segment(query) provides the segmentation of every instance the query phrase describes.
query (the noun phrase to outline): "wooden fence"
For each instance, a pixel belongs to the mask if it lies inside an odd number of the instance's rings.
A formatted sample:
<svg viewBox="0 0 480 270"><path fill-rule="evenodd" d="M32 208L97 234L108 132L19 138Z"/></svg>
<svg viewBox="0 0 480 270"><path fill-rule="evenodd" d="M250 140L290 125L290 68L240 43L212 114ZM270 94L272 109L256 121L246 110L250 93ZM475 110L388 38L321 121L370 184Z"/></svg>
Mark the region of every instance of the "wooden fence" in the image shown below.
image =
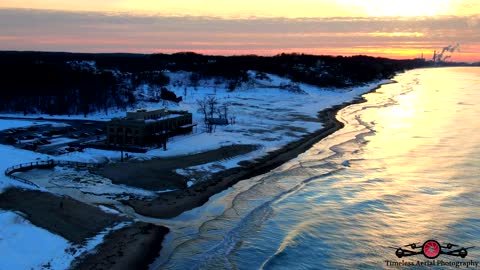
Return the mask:
<svg viewBox="0 0 480 270"><path fill-rule="evenodd" d="M45 161L39 161L21 164L10 167L6 169L4 173L7 177L32 186L39 188L38 185L26 179L13 175L15 173L28 171L34 169L45 169L52 168L56 166L67 166L79 168L96 168L100 166L100 164L94 163L89 163L69 161L57 160L47 160Z"/></svg>

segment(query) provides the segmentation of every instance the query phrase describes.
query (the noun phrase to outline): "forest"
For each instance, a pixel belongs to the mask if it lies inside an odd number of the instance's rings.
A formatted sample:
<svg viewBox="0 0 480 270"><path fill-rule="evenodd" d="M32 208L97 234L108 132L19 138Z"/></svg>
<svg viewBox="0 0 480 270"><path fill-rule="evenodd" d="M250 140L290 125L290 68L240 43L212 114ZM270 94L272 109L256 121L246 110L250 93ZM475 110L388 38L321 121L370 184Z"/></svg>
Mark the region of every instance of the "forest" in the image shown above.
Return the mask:
<svg viewBox="0 0 480 270"><path fill-rule="evenodd" d="M165 95L170 81L165 72L185 71L191 74L185 85L196 86L201 80L214 78L228 86L229 91L233 91L251 79L246 71L253 70L258 74L269 73L288 78L295 82L300 82L323 87L334 87L341 88L358 85L381 79L390 78L397 72L432 65L422 59L400 60L362 56L343 57L339 56L323 56L299 54L282 54L274 56L258 56L254 55L234 56L211 56L187 52L172 54L95 54L36 52L0 52L0 72L1 76L0 93L0 112L20 112L26 115L34 113L57 115L73 115L80 114L87 115L92 112L107 111L112 108L127 109L136 103L135 89L142 84L148 84L162 89L162 99ZM174 101L176 97L168 97Z"/></svg>

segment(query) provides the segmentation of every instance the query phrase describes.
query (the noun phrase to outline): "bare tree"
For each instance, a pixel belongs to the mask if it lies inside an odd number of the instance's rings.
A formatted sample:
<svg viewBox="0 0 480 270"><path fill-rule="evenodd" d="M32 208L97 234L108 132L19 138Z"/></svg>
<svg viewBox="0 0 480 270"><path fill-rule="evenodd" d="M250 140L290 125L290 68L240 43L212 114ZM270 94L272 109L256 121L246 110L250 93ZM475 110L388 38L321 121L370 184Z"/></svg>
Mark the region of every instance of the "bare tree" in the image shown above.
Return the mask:
<svg viewBox="0 0 480 270"><path fill-rule="evenodd" d="M206 101L208 108L210 116L210 118L213 118L215 112L218 104L218 99L217 101L216 97L211 95L206 98Z"/></svg>
<svg viewBox="0 0 480 270"><path fill-rule="evenodd" d="M208 114L208 110L206 98L199 100L198 98L197 102L198 108L198 112L202 113L204 115L204 119L205 123L207 122Z"/></svg>
<svg viewBox="0 0 480 270"><path fill-rule="evenodd" d="M225 119L228 123L228 106L231 104L227 102L220 106L219 100L214 95L210 95L200 100L197 100L198 112L202 113L204 117L204 121L208 132L212 132L215 124L216 120L214 120L214 115L217 114L219 118Z"/></svg>
<svg viewBox="0 0 480 270"><path fill-rule="evenodd" d="M197 100L198 110L198 112L202 113L204 116L204 121L207 132L210 133L212 132L212 124L210 120L209 122L208 116L210 112L209 111L209 106L207 98L204 98L200 100Z"/></svg>

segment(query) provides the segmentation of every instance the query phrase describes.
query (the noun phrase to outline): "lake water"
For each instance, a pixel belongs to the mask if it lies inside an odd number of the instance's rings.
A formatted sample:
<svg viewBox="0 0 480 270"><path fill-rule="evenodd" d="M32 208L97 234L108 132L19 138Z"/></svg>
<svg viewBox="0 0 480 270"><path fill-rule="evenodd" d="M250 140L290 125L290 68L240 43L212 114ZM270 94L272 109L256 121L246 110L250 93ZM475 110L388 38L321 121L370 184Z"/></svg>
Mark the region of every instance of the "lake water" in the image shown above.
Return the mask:
<svg viewBox="0 0 480 270"><path fill-rule="evenodd" d="M302 155L265 175L243 181L226 191L213 197L205 206L185 213L173 220L164 222L173 229L165 241L161 258L153 265L154 269L392 269L385 261L429 261L422 255L397 259L394 248L412 243L422 243L430 239L438 240L441 244L450 242L465 247L478 246L469 250L466 259L443 255L436 260L453 261L480 261L480 68L438 68L412 70L394 77L398 83L384 85L376 91L365 95L366 103L352 105L340 111L337 117L346 124L345 128L324 139Z"/></svg>

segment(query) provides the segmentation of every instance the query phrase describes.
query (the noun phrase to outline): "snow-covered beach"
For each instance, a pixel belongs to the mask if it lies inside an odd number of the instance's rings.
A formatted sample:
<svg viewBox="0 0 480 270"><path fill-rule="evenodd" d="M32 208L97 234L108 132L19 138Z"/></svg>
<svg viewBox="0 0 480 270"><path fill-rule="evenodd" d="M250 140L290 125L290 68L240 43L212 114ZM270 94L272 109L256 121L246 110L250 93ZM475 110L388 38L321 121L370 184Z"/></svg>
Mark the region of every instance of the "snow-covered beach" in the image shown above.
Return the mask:
<svg viewBox="0 0 480 270"><path fill-rule="evenodd" d="M230 103L230 113L235 116L235 124L216 128L215 133L207 133L202 130L202 125L191 135L172 138L169 142L167 151L160 149L153 149L144 154L133 154L132 162L195 154L218 149L222 147L240 144L258 146L255 151L190 167L179 168L176 173L183 175L188 183L189 188L159 194L158 198L149 202L137 199L126 202L140 214L162 218L171 217L202 204L211 196L227 188L242 179L263 173L294 157L314 143L341 127L335 118L336 111L343 106L358 99L360 95L375 89L380 84L390 82L385 80L359 87L348 89L323 89L303 84L298 84L299 91L293 92L279 86L292 83L291 81L272 75L266 80L258 81L252 86L246 86L233 92L206 82L196 87L175 86L175 81L180 81L185 74L170 74L173 82L170 89L180 95L184 90L187 94L186 100L179 105L165 104L171 109L183 109L193 112L195 121L201 124L202 116L196 109L197 100L214 94L221 103ZM119 159L119 153L115 151L88 149L83 152L74 152L59 156L50 156L8 146L0 145L2 149L0 157L1 170L20 163L51 158L64 160L101 163L109 162L114 166ZM48 263L54 269L63 269L74 257L57 266L52 265L58 256L54 253L46 254L39 253L38 258L32 260L29 266L37 268ZM21 226L27 227L32 240L39 233L56 240L59 236L46 231L39 232L34 224L22 222ZM30 188L9 179L2 174L0 178L0 188L15 187ZM8 126L9 120L0 120L3 129L34 125L35 120L15 122L13 126ZM191 178L191 171L214 173L215 177L206 181ZM114 112L108 116L92 115L88 120L105 120L115 116L121 116L125 112ZM44 187L44 191L54 192L58 195L70 195L61 187L53 190ZM6 211L0 215L5 215L5 219L12 227L12 212ZM18 245L9 246L12 252L21 251L24 247L21 241ZM138 105L144 108L152 108L160 106L146 101ZM139 91L150 92L149 86L142 86ZM64 241L65 251L73 244ZM49 119L46 115L31 115L32 118L43 117ZM7 261L5 265L12 265L15 261ZM52 177L52 173L48 173L43 177ZM114 184L110 189L116 189ZM86 201L91 204L96 202Z"/></svg>

